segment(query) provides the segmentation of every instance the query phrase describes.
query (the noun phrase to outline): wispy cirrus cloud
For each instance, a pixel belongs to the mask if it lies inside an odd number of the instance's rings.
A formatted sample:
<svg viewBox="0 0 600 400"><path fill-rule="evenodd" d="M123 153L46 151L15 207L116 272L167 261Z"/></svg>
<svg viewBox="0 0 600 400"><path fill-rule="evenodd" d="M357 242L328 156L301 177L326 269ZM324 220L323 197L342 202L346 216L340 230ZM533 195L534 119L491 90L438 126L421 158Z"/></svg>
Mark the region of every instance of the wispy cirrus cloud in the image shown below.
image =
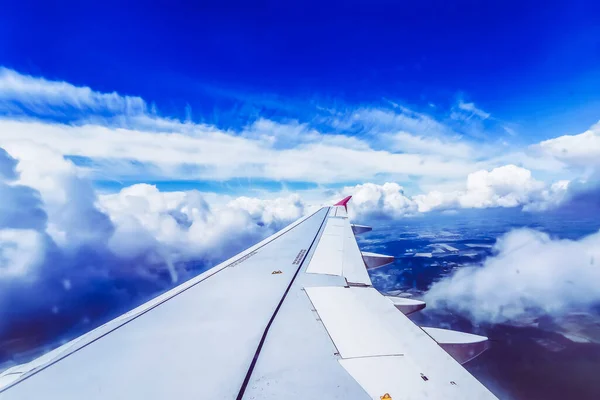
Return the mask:
<svg viewBox="0 0 600 400"><path fill-rule="evenodd" d="M139 114L147 112L147 106L144 100L135 96L124 96L115 92L109 93L103 93L95 91L88 87L76 86L67 82L47 80L43 78L24 75L9 69L0 67L0 108L4 110L17 111L24 113L51 114L64 113L70 110L85 110L96 112L127 114Z"/></svg>
<svg viewBox="0 0 600 400"><path fill-rule="evenodd" d="M155 109L149 112L144 99L111 93L100 93L89 88L20 74L4 68L0 74L0 110L5 116L0 122L0 145L8 148L24 141L40 144L74 160L94 178L119 181L178 180L223 181L240 178L287 182L311 182L322 185L337 185L367 182L402 182L408 194L425 196L431 191L444 192L441 188L454 187L460 190L469 174L513 164L537 174L542 171L541 179L548 185L558 180L571 180L577 178L579 172L564 168L585 158L575 156L576 161L550 148L551 140L520 149L503 143L474 140L462 132L482 127L469 121L464 126L395 104L387 108L365 106L339 111L328 109L312 121L256 119L236 130L160 116ZM459 100L452 110L462 113L464 119L488 120L493 118L473 104ZM68 123L43 117L64 107L79 109L76 120ZM16 103L25 108L27 118L13 117L10 111Z"/></svg>
<svg viewBox="0 0 600 400"><path fill-rule="evenodd" d="M3 68L0 74L0 113L11 116L16 107L30 119L25 122L9 118L2 121L2 144L15 140L31 140L51 147L65 155L88 158L110 178L120 179L115 172L120 166L131 171L131 161L135 161L137 174L172 176L177 178L221 180L238 177L330 183L356 181L382 176L398 179L410 176L457 177L477 168L468 157L474 153L469 144L453 131L430 116L399 106L392 109L362 108L341 113L328 111L326 118L319 120L330 128L325 134L310 123L291 120L280 122L259 118L237 131L219 129L215 126L159 117L156 110L149 112L145 101L139 97L123 96L116 93L100 93L89 88L20 74ZM48 117L57 113L68 115L71 123L36 121L36 117Z"/></svg>
<svg viewBox="0 0 600 400"><path fill-rule="evenodd" d="M373 179L379 175L402 177L409 175L441 177L461 177L476 167L469 161L456 159L448 160L435 155L412 153L393 153L389 151L373 149L364 141L336 136L317 137L292 148L278 148L266 137L255 139L202 126L193 128L182 126L188 132L177 132L161 133L93 125L76 126L35 122L11 121L0 121L0 129L4 132L0 138L0 144L9 149L12 143L25 140L45 145L65 155L85 157L108 163L112 160L132 160L147 165L146 172L158 171L162 180L166 177L190 179L221 180L243 177L323 183L347 182ZM122 178L117 171L103 171L115 174L114 179Z"/></svg>
<svg viewBox="0 0 600 400"><path fill-rule="evenodd" d="M480 161L468 158L474 151L461 137L430 116L401 107L391 110L362 108L326 119L331 129L325 134L311 123L291 120L277 121L259 118L236 131L158 116L156 112L148 112L145 101L138 97L122 96L116 93L99 93L88 88L19 74L14 71L3 69L0 75L0 110L10 117L0 120L0 145L10 147L12 142L24 140L42 144L67 156L84 159L86 167L106 179L153 180L175 179L220 180L242 178L334 184L379 179L418 179L423 176L438 179L456 179L480 167ZM69 123L35 119L51 115L65 107L78 109L77 119ZM29 116L27 120L11 118L11 111L17 105Z"/></svg>
<svg viewBox="0 0 600 400"><path fill-rule="evenodd" d="M434 136L435 137L420 136L403 131L395 133L383 134L379 139L391 150L401 152L437 155L442 157L458 159L465 159L469 158L474 159L480 158L484 155L479 153L473 145L462 140L458 135L454 137Z"/></svg>
<svg viewBox="0 0 600 400"><path fill-rule="evenodd" d="M467 114L471 114L467 117L470 118L474 116L475 116L484 120L490 118L491 114L487 112L486 112L479 108L472 102L468 102L468 103L461 100L459 100L457 107L461 110L466 112Z"/></svg>

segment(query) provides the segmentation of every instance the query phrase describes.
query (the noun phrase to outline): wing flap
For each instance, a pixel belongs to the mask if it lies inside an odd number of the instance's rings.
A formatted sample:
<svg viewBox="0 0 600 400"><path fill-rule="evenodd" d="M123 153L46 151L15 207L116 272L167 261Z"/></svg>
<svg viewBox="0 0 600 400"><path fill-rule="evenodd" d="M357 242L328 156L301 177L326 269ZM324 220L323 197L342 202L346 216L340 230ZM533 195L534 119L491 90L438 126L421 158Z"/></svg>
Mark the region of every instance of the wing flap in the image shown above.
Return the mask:
<svg viewBox="0 0 600 400"><path fill-rule="evenodd" d="M387 322L387 314L398 313L396 309L373 288L325 287L306 288L306 292L315 308L339 352L342 358L369 357L384 355L398 355L403 353L406 349L397 335ZM391 307L385 307L388 303Z"/></svg>
<svg viewBox="0 0 600 400"><path fill-rule="evenodd" d="M390 400L400 399L405 400L420 400L429 398L460 399L469 398L456 384L434 380L421 373L418 365L413 362L410 358L402 356L386 356L384 357L372 357L340 360L340 363L344 368L363 388L374 400L379 400L383 399ZM444 395L431 396L436 393Z"/></svg>
<svg viewBox="0 0 600 400"><path fill-rule="evenodd" d="M386 393L396 393L398 398L407 399L435 398L478 399L496 398L447 353L426 333L412 322L387 299L372 287L306 287L306 292L341 357L340 363L374 399L378 399Z"/></svg>

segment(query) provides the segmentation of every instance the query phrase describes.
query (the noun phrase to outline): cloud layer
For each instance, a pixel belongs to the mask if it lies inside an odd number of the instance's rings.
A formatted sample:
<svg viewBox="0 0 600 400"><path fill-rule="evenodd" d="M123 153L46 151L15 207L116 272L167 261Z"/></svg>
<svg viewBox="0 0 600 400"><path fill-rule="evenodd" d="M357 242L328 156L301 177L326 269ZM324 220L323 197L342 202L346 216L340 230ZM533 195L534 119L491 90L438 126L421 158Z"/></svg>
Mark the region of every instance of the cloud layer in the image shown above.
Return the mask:
<svg viewBox="0 0 600 400"><path fill-rule="evenodd" d="M341 112L330 110L317 114L314 121L303 122L292 120L273 121L260 117L235 130L225 129L212 125L176 120L165 117L139 97L100 92L68 83L24 75L8 69L0 69L0 114L6 117L0 120L0 146L6 147L16 141L31 141L48 147L66 156L74 157L104 179L128 180L187 179L219 181L240 178L309 182L325 184L389 180L396 181L458 180L475 171L497 167L492 159L504 145L499 144L493 149L487 144L469 139L473 130L480 130L479 122L492 119L472 103L459 102L452 113L462 117L436 118L393 103L387 108L362 107Z"/></svg>
<svg viewBox="0 0 600 400"><path fill-rule="evenodd" d="M516 179L514 187L536 182L520 174L518 167L528 171L549 188L557 181L572 181L589 177L597 169L598 125L579 135L568 135L517 148L509 143L516 133L506 134L511 128L473 103L460 100L447 111L438 110L433 116L392 102L374 107L364 106L339 110L316 107L314 120L299 121L292 118L273 120L260 116L235 129L225 129L214 125L178 120L162 116L155 106L138 97L99 92L87 87L25 75L2 67L0 74L0 145L6 148L23 141L40 144L74 160L80 166L85 167L93 179L135 182L170 180L196 180L218 182L239 179L311 183L326 185L402 182L406 193L423 196L418 202L421 211L471 203L475 208L526 202L523 197L535 196L536 188L521 188L505 197L500 179ZM446 189L453 185L458 194Z"/></svg>
<svg viewBox="0 0 600 400"><path fill-rule="evenodd" d="M465 189L452 191L434 191L414 196L407 196L403 187L396 183L387 183L380 185L373 183L367 183L345 188L342 193L355 195L350 206L352 216L360 219L379 218L396 218L434 211L468 208L520 207L527 211L541 211L554 208L562 204L568 197L569 181L559 181L547 186L544 182L535 180L529 170L512 165L508 165L488 170L477 171L468 175L465 184Z"/></svg>
<svg viewBox="0 0 600 400"><path fill-rule="evenodd" d="M462 267L449 277L434 284L426 294L425 299L432 306L446 306L454 310L461 312L479 322L498 322L517 321L525 317L545 315L560 315L573 310L585 310L600 303L600 292L597 287L600 280L600 269L597 264L600 259L600 231L579 240L556 239L542 232L529 229L517 229L506 234L498 240L494 248L495 255L486 259L481 266Z"/></svg>

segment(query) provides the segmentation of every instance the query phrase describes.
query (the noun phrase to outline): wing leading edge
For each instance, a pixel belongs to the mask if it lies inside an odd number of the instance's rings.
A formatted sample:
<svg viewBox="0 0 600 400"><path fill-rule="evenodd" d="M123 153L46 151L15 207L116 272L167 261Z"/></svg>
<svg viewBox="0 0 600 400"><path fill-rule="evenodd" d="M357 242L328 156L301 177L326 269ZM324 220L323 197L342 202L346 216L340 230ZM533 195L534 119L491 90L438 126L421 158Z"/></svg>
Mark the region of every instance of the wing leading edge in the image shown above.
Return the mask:
<svg viewBox="0 0 600 400"><path fill-rule="evenodd" d="M347 213L348 197L332 207L324 207L227 261L126 314L30 363L0 374L0 400L41 398L72 399L169 399L173 398L222 399L338 398L343 399L412 399L429 398L482 399L495 397L446 352L422 329L411 322L394 303L373 288Z"/></svg>

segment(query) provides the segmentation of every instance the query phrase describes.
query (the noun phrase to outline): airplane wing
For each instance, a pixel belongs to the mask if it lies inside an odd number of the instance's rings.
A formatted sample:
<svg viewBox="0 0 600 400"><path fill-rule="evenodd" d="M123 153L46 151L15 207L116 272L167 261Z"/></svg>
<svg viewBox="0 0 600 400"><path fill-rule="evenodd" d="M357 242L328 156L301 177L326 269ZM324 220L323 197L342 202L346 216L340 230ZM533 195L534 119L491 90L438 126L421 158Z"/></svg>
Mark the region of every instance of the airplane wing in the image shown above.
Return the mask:
<svg viewBox="0 0 600 400"><path fill-rule="evenodd" d="M324 207L232 258L133 310L27 364L14 367L0 374L0 400L56 399L67 400L125 399L129 400L196 399L354 399L358 400L435 399L491 399L496 398L459 364L483 350L484 337L417 326L404 315L424 307L421 302L380 294L372 285L366 268L388 264L392 257L369 253L362 256L354 235L370 228L349 223L346 207L348 197L334 206Z"/></svg>

